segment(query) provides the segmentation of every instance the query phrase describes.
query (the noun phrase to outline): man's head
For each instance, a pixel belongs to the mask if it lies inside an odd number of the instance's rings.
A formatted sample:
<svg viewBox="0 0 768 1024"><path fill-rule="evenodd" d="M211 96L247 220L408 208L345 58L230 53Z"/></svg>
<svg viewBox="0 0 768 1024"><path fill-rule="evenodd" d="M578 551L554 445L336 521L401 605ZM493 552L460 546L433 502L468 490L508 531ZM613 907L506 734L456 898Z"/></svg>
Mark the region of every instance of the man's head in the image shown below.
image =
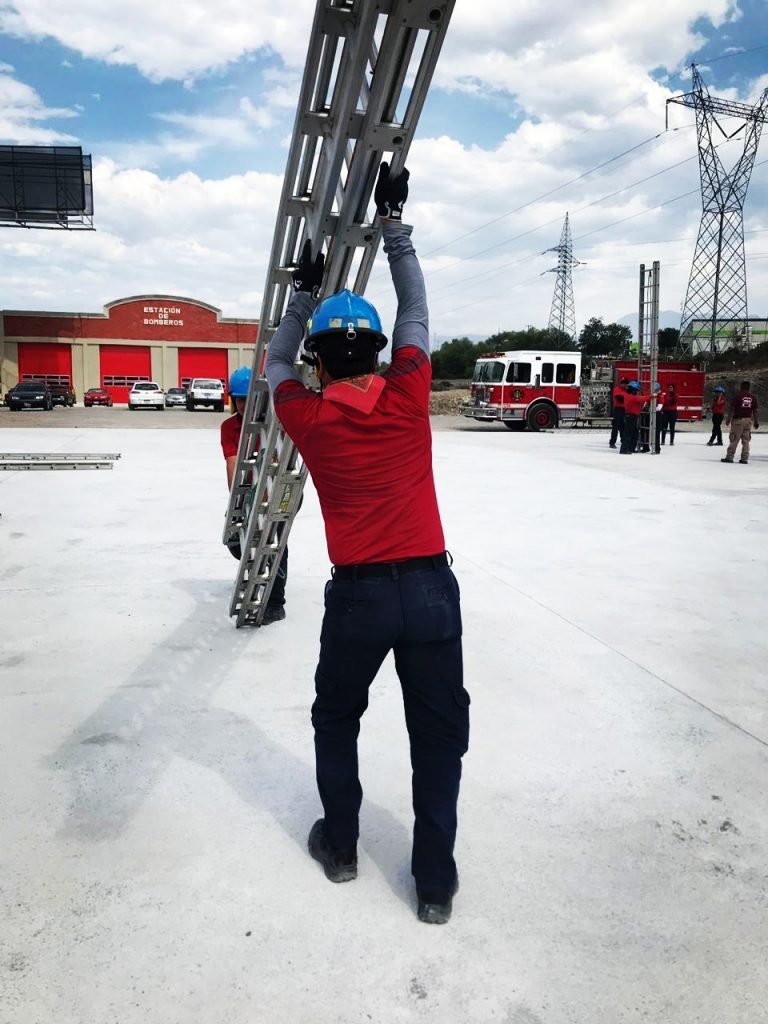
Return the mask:
<svg viewBox="0 0 768 1024"><path fill-rule="evenodd" d="M725 392L725 388L723 385L719 385L715 387L714 391L717 393L723 393Z"/></svg>
<svg viewBox="0 0 768 1024"><path fill-rule="evenodd" d="M229 396L232 409L237 412L241 417L244 413L245 406L251 379L251 369L248 367L240 367L231 374L229 382Z"/></svg>
<svg viewBox="0 0 768 1024"><path fill-rule="evenodd" d="M362 297L346 289L325 299L315 310L308 324L305 348L315 358L317 375L323 385L333 381L373 373L376 367L378 352L385 347L387 340L381 330L380 318L374 306Z"/></svg>
<svg viewBox="0 0 768 1024"><path fill-rule="evenodd" d="M639 392L640 388L638 381L634 380L628 382L627 386L627 390L630 392L635 393Z"/></svg>
<svg viewBox="0 0 768 1024"><path fill-rule="evenodd" d="M627 386L629 382L628 378L624 377L620 380L620 386L626 389Z"/></svg>
<svg viewBox="0 0 768 1024"><path fill-rule="evenodd" d="M749 391L750 389L750 382L748 381L742 381L740 387L741 391Z"/></svg>

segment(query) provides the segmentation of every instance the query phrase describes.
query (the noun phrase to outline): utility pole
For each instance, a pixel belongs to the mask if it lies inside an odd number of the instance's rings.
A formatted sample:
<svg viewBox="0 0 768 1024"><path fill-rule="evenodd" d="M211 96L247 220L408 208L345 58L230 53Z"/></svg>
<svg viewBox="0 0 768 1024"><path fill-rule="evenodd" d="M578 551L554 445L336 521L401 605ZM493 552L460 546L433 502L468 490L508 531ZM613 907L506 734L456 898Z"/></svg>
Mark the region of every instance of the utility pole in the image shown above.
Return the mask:
<svg viewBox="0 0 768 1024"><path fill-rule="evenodd" d="M582 265L573 256L573 247L568 212L566 214L559 245L544 251L558 253L558 265L543 273L556 273L556 279L548 325L550 330L559 332L574 342L576 333L575 308L572 275L572 267Z"/></svg>
<svg viewBox="0 0 768 1024"><path fill-rule="evenodd" d="M717 333L722 330L731 335L745 335L747 324L747 290L743 219L743 210L763 125L768 119L768 88L755 105L710 96L696 65L691 65L693 87L690 92L667 100L667 104L674 103L693 108L696 121L702 202L702 216L681 320L680 343L684 354L707 352L710 356L717 354ZM717 145L742 135L743 152L730 171L726 170L717 152ZM737 118L741 123L734 130L726 132L717 117Z"/></svg>

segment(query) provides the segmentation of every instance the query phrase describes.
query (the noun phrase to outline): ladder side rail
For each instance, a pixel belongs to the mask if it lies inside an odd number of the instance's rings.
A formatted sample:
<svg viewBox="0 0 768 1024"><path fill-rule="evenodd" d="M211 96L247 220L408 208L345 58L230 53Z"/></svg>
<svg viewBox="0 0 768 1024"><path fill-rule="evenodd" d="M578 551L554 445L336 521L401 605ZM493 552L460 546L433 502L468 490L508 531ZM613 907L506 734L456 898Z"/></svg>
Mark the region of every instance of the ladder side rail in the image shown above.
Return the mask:
<svg viewBox="0 0 768 1024"><path fill-rule="evenodd" d="M267 284L263 297L259 330L252 363L252 385L260 375L263 354L271 333L269 329L274 322L274 270L282 265L286 220L283 213L291 198L298 178L307 179L314 157L315 139L310 140L300 131L300 123L305 112L311 109L319 88L332 69L335 51L329 41L331 37L320 28L327 23L327 8L320 1L316 8L309 44L306 67L300 92L293 132L271 251ZM262 426L254 423L257 401L256 388L251 386L247 397L237 461L237 487L233 483L224 531L225 543L231 534L244 500L244 490L242 464L252 461L255 448Z"/></svg>
<svg viewBox="0 0 768 1024"><path fill-rule="evenodd" d="M302 220L311 236L318 237L318 225L311 222L327 218L328 210L312 210L312 200L303 216L297 215L286 217L284 213L296 193L297 183L303 192L309 188L309 175L314 164L317 139L303 134L300 125L309 101L324 102L323 93L328 90L340 35L334 38L318 4L309 55L294 126L294 135L286 173L271 254L270 271L263 301L259 335L254 353L253 378L260 377L263 354L271 333L265 334L261 327L277 323L277 309L284 308L287 292L287 283L275 281L277 273L291 263L291 253L297 252L299 240L303 241ZM335 28L346 35L333 92L335 96L341 80L343 87L343 109L337 113L337 133L345 125L357 105L357 98L345 82L352 78L355 69L363 76L367 46L357 37L357 46L351 46L347 22ZM251 387L244 413L237 465L251 460L263 425L254 423L254 400ZM339 174L340 160L337 143L329 156L325 138L317 162L311 193L316 193L319 175L326 206L330 209L333 200L328 195L326 176L331 173ZM246 473L237 472L237 486L232 488L224 532L225 543L238 521L237 507L243 508ZM371 36L377 15L374 8L366 6L365 22ZM331 135L331 142L339 142Z"/></svg>

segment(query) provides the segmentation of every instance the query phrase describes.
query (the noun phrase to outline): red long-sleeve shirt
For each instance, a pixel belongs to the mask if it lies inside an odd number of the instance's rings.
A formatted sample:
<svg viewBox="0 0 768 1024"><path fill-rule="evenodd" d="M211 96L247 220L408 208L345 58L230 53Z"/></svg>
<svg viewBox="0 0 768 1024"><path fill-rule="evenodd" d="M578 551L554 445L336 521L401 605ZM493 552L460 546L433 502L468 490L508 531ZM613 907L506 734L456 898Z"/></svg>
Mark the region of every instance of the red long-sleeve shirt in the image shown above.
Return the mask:
<svg viewBox="0 0 768 1024"><path fill-rule="evenodd" d="M625 396L625 400L624 405L625 409L625 413L633 415L640 415L643 407L652 397L651 393L639 394L628 392Z"/></svg>
<svg viewBox="0 0 768 1024"><path fill-rule="evenodd" d="M717 393L713 399L711 408L712 414L724 414L726 403L726 399L724 393Z"/></svg>

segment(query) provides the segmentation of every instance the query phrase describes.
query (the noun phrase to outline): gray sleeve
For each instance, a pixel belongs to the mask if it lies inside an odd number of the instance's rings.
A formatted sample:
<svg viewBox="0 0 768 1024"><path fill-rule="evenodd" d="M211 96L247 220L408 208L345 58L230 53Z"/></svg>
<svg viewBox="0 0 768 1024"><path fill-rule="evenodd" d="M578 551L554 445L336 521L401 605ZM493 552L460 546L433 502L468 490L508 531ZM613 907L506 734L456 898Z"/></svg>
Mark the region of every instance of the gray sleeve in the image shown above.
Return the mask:
<svg viewBox="0 0 768 1024"><path fill-rule="evenodd" d="M270 390L273 395L280 384L287 380L294 380L303 384L300 376L295 368L295 364L299 348L305 332L307 322L313 311L315 305L310 293L298 292L291 296L287 309L278 327L267 348L265 374Z"/></svg>
<svg viewBox="0 0 768 1024"><path fill-rule="evenodd" d="M392 278L398 301L397 315L392 337L392 351L407 345L418 347L429 356L430 352L427 300L423 276L410 236L413 227L397 222L385 221L383 225L384 250L388 258Z"/></svg>

